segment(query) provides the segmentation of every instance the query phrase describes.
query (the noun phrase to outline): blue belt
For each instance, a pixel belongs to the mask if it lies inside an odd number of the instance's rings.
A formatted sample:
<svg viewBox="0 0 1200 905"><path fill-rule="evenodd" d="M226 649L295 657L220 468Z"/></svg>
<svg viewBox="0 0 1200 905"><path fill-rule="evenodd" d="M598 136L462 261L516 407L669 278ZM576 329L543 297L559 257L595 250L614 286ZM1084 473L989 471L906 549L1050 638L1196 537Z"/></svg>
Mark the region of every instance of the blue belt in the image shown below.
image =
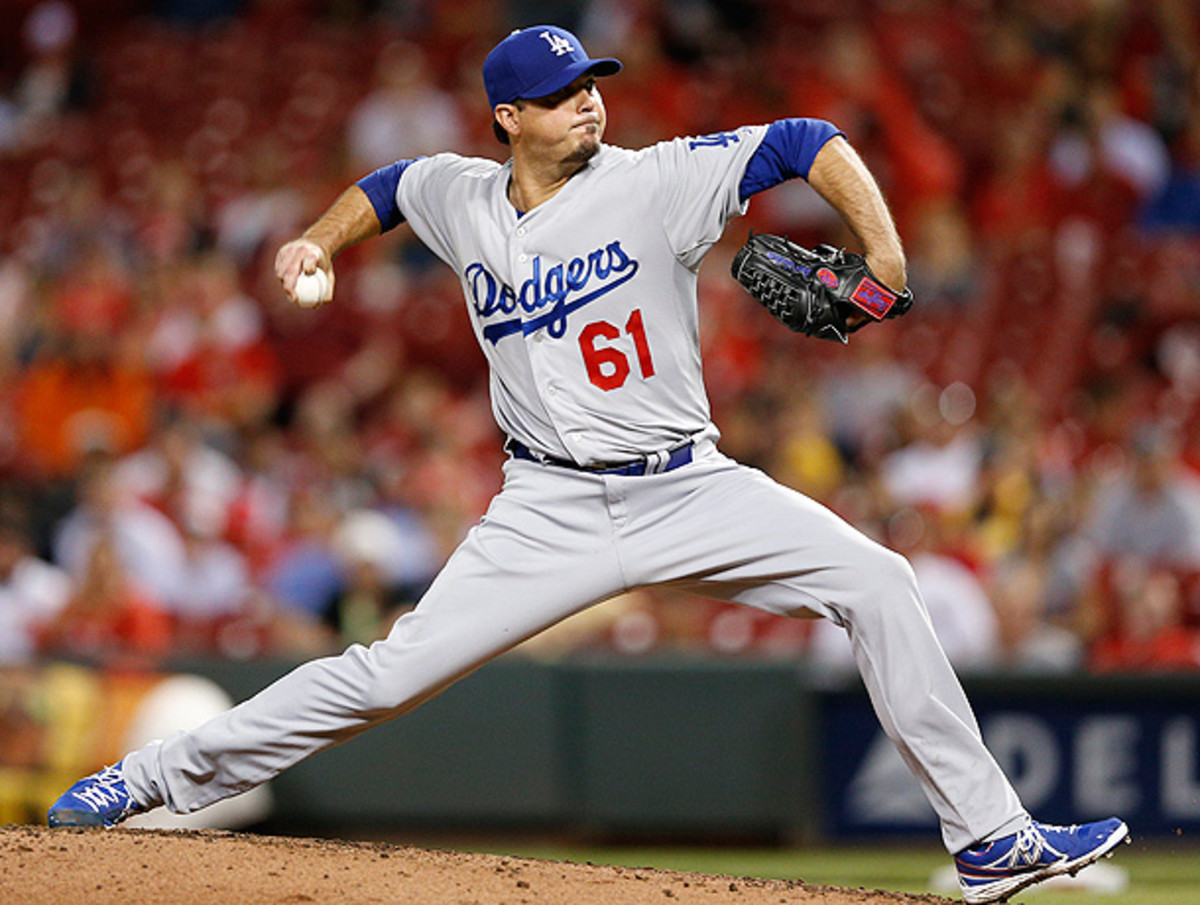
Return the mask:
<svg viewBox="0 0 1200 905"><path fill-rule="evenodd" d="M595 465L585 466L572 461L550 456L538 456L524 444L510 437L504 448L515 458L595 474L610 475L639 476L669 472L691 462L693 458L694 444L690 440L681 445L660 453L655 453L627 463L618 464L602 463Z"/></svg>

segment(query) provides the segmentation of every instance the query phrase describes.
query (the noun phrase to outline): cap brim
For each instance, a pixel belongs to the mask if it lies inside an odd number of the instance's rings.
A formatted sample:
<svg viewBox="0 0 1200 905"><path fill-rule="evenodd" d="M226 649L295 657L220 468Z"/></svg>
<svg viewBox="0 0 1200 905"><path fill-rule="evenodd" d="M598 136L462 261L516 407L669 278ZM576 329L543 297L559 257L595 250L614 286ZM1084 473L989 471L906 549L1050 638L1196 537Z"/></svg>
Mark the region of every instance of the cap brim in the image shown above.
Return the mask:
<svg viewBox="0 0 1200 905"><path fill-rule="evenodd" d="M582 75L589 73L602 77L617 74L622 68L621 62L614 58L600 58L581 61L571 64L556 72L554 76L526 90L521 96L525 99L536 99L550 95L566 87Z"/></svg>

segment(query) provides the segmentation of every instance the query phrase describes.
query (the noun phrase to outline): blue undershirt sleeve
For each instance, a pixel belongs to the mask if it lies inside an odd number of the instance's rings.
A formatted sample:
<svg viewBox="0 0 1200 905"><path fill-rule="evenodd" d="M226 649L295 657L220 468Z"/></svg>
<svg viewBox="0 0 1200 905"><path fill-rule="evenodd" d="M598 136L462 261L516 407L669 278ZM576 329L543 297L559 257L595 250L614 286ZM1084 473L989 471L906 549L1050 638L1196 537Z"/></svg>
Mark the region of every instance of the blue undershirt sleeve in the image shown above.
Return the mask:
<svg viewBox="0 0 1200 905"><path fill-rule="evenodd" d="M792 178L807 178L811 165L821 147L832 138L844 134L828 121L808 118L790 118L777 121L771 124L758 148L749 161L739 187L741 201Z"/></svg>
<svg viewBox="0 0 1200 905"><path fill-rule="evenodd" d="M403 223L405 219L396 202L396 193L400 178L405 169L416 160L405 159L381 168L359 180L357 184L364 192L370 201L380 222L382 231L386 232Z"/></svg>

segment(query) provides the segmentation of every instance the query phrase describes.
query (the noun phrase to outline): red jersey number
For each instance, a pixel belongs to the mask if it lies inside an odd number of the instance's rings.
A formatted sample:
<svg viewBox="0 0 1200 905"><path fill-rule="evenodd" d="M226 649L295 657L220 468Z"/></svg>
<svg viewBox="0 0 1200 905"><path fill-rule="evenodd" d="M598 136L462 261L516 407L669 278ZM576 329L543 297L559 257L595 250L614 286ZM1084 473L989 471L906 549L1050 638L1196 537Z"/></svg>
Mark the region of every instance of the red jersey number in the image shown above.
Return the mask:
<svg viewBox="0 0 1200 905"><path fill-rule="evenodd" d="M624 351L608 343L618 340L623 333L632 338L638 366L642 378L647 379L655 375L655 370L644 327L641 309L634 309L622 330L607 321L597 321L586 326L580 333L579 342L589 380L596 386L605 391L616 389L624 385L632 370L630 359Z"/></svg>

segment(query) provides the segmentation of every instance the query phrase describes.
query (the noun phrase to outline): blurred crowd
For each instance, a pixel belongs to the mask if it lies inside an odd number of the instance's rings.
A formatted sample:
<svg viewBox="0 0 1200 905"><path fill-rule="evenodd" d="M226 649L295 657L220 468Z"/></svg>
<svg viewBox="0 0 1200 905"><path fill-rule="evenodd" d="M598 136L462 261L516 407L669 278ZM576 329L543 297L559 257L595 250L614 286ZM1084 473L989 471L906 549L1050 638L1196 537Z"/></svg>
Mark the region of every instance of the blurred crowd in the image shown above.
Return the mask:
<svg viewBox="0 0 1200 905"><path fill-rule="evenodd" d="M315 310L288 306L272 274L272 256L356 178L392 160L449 149L500 159L478 73L484 53L511 28L551 19L579 32L593 55L618 55L626 70L603 84L611 142L629 146L795 115L828 118L843 129L881 181L906 242L917 306L910 317L856 334L846 348L788 335L728 278L728 262L750 227L853 247L837 217L801 182L759 196L711 254L700 283L707 376L723 450L814 497L912 560L940 636L960 668L1047 670L1200 669L1200 12L1190 0L586 0L547 3L420 0L21 0L0 9L0 666L51 656L147 664L178 655L303 656L377 638L418 596L499 487L502 441L491 419L483 357L475 347L456 279L402 228L340 257L336 300ZM845 665L846 640L828 626L663 592L639 590L564 625L529 648L540 656L587 649L794 657Z"/></svg>

